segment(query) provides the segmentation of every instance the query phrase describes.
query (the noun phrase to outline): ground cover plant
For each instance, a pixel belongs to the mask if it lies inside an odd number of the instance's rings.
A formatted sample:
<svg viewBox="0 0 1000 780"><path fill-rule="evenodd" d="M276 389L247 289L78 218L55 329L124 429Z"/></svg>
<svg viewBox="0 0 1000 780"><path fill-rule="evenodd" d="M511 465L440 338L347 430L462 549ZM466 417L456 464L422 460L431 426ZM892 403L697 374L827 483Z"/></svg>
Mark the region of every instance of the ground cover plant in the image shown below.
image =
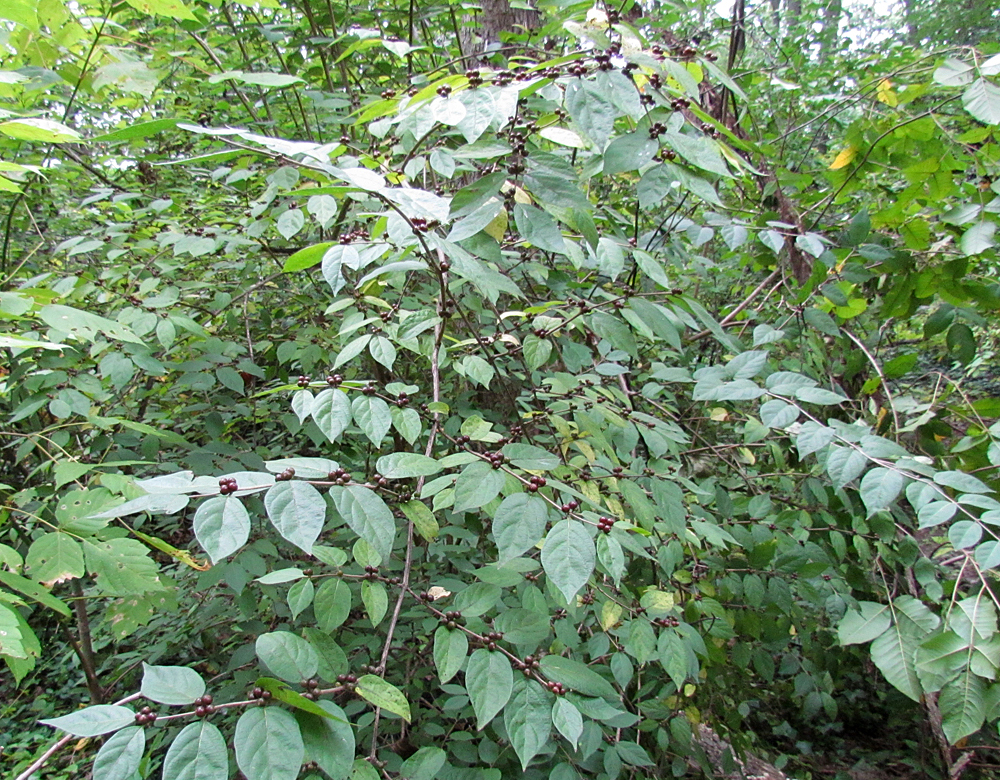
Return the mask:
<svg viewBox="0 0 1000 780"><path fill-rule="evenodd" d="M998 624L1000 397L994 381L1000 95L996 16L913 2L882 20L865 8L835 4L634 5L401 3L9 0L0 9L0 404L0 630L2 767L10 778L396 779L732 777L759 763L774 777L971 777L995 774L1000 697Z"/></svg>

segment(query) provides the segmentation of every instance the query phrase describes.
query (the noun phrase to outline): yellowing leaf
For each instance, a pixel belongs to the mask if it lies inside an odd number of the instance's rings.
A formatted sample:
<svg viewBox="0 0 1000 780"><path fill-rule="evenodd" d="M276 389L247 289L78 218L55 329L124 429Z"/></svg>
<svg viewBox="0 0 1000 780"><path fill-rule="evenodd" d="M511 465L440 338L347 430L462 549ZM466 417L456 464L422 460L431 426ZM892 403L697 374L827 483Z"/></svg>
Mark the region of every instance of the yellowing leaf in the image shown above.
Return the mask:
<svg viewBox="0 0 1000 780"><path fill-rule="evenodd" d="M196 18L189 8L188 8L179 0L126 0L127 3L138 11L151 15L156 14L170 17L181 20L195 20Z"/></svg>
<svg viewBox="0 0 1000 780"><path fill-rule="evenodd" d="M887 79L883 79L879 84L877 88L877 99L890 107L894 107L898 105L898 98L896 94L892 89L892 82Z"/></svg>
<svg viewBox="0 0 1000 780"><path fill-rule="evenodd" d="M858 149L852 145L850 145L841 151L830 166L830 170L837 170L850 164L856 157Z"/></svg>
<svg viewBox="0 0 1000 780"><path fill-rule="evenodd" d="M506 209L501 209L497 216L482 230L499 242L502 241L508 225L508 215Z"/></svg>

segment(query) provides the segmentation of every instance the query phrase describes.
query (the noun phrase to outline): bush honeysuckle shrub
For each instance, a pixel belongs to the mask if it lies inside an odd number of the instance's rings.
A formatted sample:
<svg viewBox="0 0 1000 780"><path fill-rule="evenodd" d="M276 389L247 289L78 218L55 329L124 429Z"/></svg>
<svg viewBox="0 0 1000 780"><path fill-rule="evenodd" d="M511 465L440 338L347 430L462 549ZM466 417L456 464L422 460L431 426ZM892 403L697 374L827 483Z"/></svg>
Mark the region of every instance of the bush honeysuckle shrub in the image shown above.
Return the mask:
<svg viewBox="0 0 1000 780"><path fill-rule="evenodd" d="M997 59L892 57L892 80L875 65L836 116L845 146L824 159L794 136L788 155L805 155L809 174L777 153L793 117L752 72L729 75L712 47L660 45L653 27L616 22L604 8L560 6L540 29L553 48L534 48L463 71L437 63L431 43L450 32L435 19L383 32L335 11L279 5L186 5L156 1L107 10L52 4L11 15L11 68L3 71L5 159L2 182L22 202L48 154L63 155L50 174L66 205L46 201L45 261L33 258L9 211L0 295L5 476L0 548L0 651L18 685L30 684L62 640L88 683L40 720L63 733L56 746L93 738L93 777L288 780L295 778L641 778L720 770L701 747L700 724L723 730L734 744L722 767L750 749L783 764L866 709L894 708L909 723L928 722L938 755L912 764L960 775L972 757L951 752L971 736L987 747L1000 715L997 597L1000 437L996 399L968 397L958 377L906 387L918 357L905 343L944 335L943 356L971 365L998 300L993 239L995 150ZM53 753L18 754L14 776L27 780ZM860 680L869 662L889 685ZM82 97L58 91L75 72ZM116 43L103 28L137 26ZM884 347L894 327L902 350ZM966 163L977 179L951 175Z"/></svg>

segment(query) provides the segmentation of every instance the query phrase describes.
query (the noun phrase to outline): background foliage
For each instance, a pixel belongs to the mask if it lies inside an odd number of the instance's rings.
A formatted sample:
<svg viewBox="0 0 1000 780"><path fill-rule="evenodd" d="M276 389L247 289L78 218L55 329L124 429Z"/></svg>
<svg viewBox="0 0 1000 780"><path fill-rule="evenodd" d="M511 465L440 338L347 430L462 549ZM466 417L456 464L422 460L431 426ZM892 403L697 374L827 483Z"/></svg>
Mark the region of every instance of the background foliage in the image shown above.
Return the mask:
<svg viewBox="0 0 1000 780"><path fill-rule="evenodd" d="M798 777L839 776L879 763L882 776L952 777L994 772L1000 709L998 608L1000 408L994 382L1000 94L995 10L910 2L886 18L840 3L717 6L463 3L351 3L7 0L0 9L0 190L4 190L0 293L0 496L0 640L4 766L8 777L178 778L343 778L658 777L731 772L756 753Z"/></svg>

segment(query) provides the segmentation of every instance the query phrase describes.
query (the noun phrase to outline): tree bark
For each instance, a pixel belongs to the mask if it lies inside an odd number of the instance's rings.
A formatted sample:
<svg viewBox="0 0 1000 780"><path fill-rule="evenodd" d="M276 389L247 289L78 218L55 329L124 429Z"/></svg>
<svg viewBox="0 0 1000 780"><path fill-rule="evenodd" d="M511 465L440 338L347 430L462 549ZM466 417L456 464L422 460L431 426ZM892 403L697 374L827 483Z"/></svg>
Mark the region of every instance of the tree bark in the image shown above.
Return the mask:
<svg viewBox="0 0 1000 780"><path fill-rule="evenodd" d="M473 15L467 15L462 18L462 26L459 32L461 50L465 56L479 55L481 60L485 60L488 55L498 50L507 57L517 48L500 46L502 33L517 32L521 27L530 30L540 27L540 17L537 11L520 8L512 8L507 0L481 0L481 11Z"/></svg>

